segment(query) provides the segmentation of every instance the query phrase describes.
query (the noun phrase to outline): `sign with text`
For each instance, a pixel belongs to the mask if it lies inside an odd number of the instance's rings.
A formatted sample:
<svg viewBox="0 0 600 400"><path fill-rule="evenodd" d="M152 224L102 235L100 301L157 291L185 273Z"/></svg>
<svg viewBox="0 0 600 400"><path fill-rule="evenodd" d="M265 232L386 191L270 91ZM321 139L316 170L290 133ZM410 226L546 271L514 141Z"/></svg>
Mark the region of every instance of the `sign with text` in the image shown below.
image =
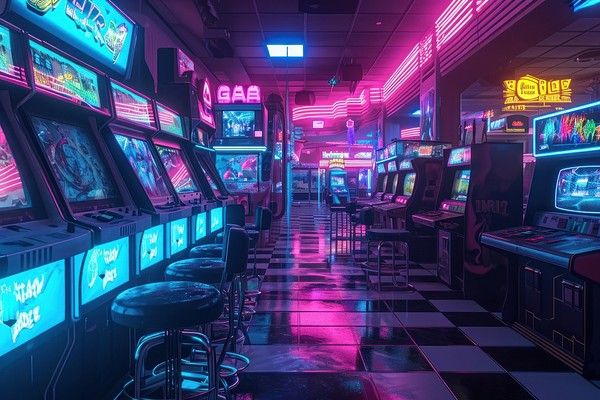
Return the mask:
<svg viewBox="0 0 600 400"><path fill-rule="evenodd" d="M212 94L208 80L209 79L204 79L202 86L202 97L199 103L200 119L209 126L213 128L215 127L215 123L213 111L212 106Z"/></svg>
<svg viewBox="0 0 600 400"><path fill-rule="evenodd" d="M65 262L61 260L0 279L0 357L35 338L64 321L66 316L66 295Z"/></svg>
<svg viewBox="0 0 600 400"><path fill-rule="evenodd" d="M261 103L261 91L259 87L255 85L251 85L246 88L241 85L236 85L232 87L228 85L220 85L217 90L217 102L221 104L240 103L257 104Z"/></svg>
<svg viewBox="0 0 600 400"><path fill-rule="evenodd" d="M567 104L572 102L572 91L571 87L572 79L545 80L530 75L526 75L516 80L505 80L503 84L504 86L503 96L504 100L504 111L522 111L541 108L551 107L552 104Z"/></svg>

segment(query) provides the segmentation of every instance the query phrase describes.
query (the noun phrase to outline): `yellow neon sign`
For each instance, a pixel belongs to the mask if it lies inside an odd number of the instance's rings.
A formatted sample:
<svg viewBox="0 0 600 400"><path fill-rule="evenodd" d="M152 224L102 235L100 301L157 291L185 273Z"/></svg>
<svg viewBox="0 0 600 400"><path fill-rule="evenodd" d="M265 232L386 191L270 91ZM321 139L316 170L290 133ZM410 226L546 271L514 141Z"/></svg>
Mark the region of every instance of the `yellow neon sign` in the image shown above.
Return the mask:
<svg viewBox="0 0 600 400"><path fill-rule="evenodd" d="M549 107L553 104L563 104L572 102L572 91L571 87L572 79L566 79L548 80L540 79L531 75L526 75L516 80L505 80L503 93L504 101L504 111L524 111L534 108L542 108Z"/></svg>

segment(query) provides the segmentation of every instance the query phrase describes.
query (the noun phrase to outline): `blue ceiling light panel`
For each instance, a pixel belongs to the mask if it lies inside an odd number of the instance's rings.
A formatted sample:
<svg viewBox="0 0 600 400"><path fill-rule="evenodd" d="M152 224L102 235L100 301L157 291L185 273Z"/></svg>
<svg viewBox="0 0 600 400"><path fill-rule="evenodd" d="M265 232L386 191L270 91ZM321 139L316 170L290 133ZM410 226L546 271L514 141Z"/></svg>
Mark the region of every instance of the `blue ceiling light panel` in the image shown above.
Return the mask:
<svg viewBox="0 0 600 400"><path fill-rule="evenodd" d="M300 58L304 57L304 46L301 44L268 44L267 49L270 57L275 58Z"/></svg>
<svg viewBox="0 0 600 400"><path fill-rule="evenodd" d="M593 6L600 5L600 0L572 0L572 6L575 12L588 8Z"/></svg>

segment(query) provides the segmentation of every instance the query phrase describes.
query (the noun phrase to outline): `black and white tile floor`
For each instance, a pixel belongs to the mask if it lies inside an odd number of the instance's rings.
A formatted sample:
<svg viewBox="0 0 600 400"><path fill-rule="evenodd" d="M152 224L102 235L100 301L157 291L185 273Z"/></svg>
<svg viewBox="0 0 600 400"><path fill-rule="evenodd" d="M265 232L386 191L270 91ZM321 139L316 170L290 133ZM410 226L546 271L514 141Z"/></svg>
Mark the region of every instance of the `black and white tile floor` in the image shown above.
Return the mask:
<svg viewBox="0 0 600 400"><path fill-rule="evenodd" d="M293 207L292 215L274 229L275 244L258 251L258 268L264 275L257 311L249 326L251 344L244 345L244 351L253 362L242 376L242 383L235 393L237 400L264 399L307 400L318 399L368 399L437 400L456 399L509 400L530 399L553 400L600 400L600 388L540 349L472 301L466 300L437 280L427 268L411 266L411 279L417 291L385 290L369 290L364 275L349 258L338 258L328 265L328 214L327 209L304 205Z"/></svg>

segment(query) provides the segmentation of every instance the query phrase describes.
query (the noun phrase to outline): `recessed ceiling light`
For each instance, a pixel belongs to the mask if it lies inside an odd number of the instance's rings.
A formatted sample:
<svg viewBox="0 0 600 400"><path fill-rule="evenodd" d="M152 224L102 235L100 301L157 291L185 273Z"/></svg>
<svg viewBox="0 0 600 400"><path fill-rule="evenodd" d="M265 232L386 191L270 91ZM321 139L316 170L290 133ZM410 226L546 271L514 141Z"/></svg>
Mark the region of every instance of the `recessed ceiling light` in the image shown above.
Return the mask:
<svg viewBox="0 0 600 400"><path fill-rule="evenodd" d="M378 26L382 25L382 21L378 21L374 24Z"/></svg>
<svg viewBox="0 0 600 400"><path fill-rule="evenodd" d="M270 57L303 57L304 53L302 44L292 44L294 45L286 44L267 44L267 47Z"/></svg>

